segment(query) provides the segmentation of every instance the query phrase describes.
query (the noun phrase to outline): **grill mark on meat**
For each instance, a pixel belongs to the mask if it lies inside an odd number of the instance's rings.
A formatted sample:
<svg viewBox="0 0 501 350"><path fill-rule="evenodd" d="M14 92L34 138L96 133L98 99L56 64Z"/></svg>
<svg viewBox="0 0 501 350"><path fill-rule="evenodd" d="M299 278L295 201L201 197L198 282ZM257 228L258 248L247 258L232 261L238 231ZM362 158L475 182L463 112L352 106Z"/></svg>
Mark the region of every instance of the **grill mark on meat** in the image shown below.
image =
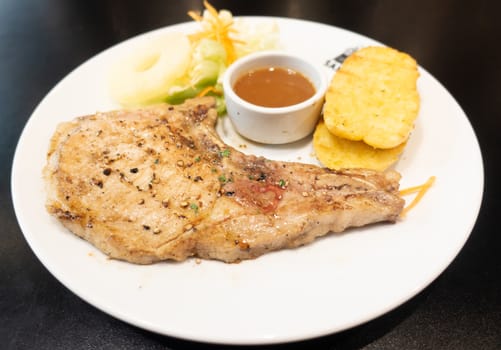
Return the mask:
<svg viewBox="0 0 501 350"><path fill-rule="evenodd" d="M253 258L274 250L300 246L330 232L341 232L348 227L359 226L381 221L395 221L403 207L403 201L398 195L399 174L395 172L380 173L361 169L334 171L304 164L271 161L261 157L245 155L223 143L213 128L217 118L213 98L201 98L176 106L159 105L137 110L113 111L80 118L59 125L50 143L44 175L48 189L47 209L71 231L95 245L111 257L144 264L162 260L183 260L190 256L233 262Z"/></svg>

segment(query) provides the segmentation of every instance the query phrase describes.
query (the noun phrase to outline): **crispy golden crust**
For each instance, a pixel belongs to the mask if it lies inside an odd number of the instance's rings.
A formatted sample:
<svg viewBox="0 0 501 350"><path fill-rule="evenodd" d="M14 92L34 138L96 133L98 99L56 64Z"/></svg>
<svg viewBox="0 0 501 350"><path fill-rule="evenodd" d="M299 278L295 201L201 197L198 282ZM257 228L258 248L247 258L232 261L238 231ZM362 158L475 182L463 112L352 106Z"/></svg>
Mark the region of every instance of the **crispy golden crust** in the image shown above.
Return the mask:
<svg viewBox="0 0 501 350"><path fill-rule="evenodd" d="M354 168L366 168L383 171L388 168L398 160L405 147L405 142L391 149L377 149L361 141L353 141L335 136L326 128L324 121L320 121L315 130L313 137L313 144L316 156L323 165L331 169Z"/></svg>
<svg viewBox="0 0 501 350"><path fill-rule="evenodd" d="M409 55L387 47L367 47L359 50L347 58L339 70L335 74L326 95L326 102L324 108L324 117L326 126L330 132L339 137L354 141L362 141L373 147L385 149L397 147L407 140L414 126L414 122L418 115L420 100L416 84L419 74L416 61Z"/></svg>

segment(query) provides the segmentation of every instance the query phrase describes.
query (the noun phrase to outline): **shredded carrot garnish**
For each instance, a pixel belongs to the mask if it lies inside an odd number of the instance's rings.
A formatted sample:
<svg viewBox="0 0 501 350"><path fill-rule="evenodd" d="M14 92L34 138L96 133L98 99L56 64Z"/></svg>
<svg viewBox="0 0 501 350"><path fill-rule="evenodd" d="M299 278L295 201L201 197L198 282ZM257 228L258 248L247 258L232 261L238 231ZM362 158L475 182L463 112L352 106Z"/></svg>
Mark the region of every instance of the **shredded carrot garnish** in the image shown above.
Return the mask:
<svg viewBox="0 0 501 350"><path fill-rule="evenodd" d="M235 46L238 43L243 43L242 41L234 38L230 38L230 34L237 32L233 27L233 20L231 20L227 23L224 23L220 17L218 12L208 1L204 0L204 5L211 16L207 18L202 17L200 14L193 11L189 11L188 14L192 19L198 22L206 21L209 25L209 29L200 31L189 36L190 40L194 41L198 41L204 38L212 39L220 43L225 49L227 56L227 65L231 64L237 57Z"/></svg>
<svg viewBox="0 0 501 350"><path fill-rule="evenodd" d="M202 97L206 95L210 92L214 92L217 93L217 92L214 86L208 86L198 93L197 97Z"/></svg>
<svg viewBox="0 0 501 350"><path fill-rule="evenodd" d="M413 193L418 192L416 196L409 205L404 208L401 213L399 217L404 217L411 209L415 207L425 194L431 187L435 181L436 177L432 175L424 184L412 187L399 191L399 194L402 196L408 195Z"/></svg>
<svg viewBox="0 0 501 350"><path fill-rule="evenodd" d="M204 5L209 12L216 18L218 17L218 12L208 1L204 0Z"/></svg>
<svg viewBox="0 0 501 350"><path fill-rule="evenodd" d="M191 11L188 12L188 15L194 20L198 22L202 21L203 19L200 15L200 14L196 12L191 10Z"/></svg>

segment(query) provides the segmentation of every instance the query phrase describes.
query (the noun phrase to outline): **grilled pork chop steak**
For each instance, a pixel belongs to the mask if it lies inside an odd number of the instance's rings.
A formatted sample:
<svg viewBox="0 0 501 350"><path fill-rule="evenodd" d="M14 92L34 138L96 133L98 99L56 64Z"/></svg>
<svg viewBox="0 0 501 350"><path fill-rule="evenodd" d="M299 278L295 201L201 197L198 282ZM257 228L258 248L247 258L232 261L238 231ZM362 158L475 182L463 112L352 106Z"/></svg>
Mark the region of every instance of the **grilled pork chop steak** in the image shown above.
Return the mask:
<svg viewBox="0 0 501 350"><path fill-rule="evenodd" d="M44 170L48 193L47 209L72 232L90 242L112 258L143 264L170 259L180 261L192 256L232 262L253 258L274 250L300 246L330 232L340 232L350 227L385 221L395 222L405 203L398 195L400 175L393 171L383 173L367 170L352 170L334 171L307 164L273 161L250 155L245 155L223 143L215 131L217 115L212 98L192 99L178 106L158 105L136 110L115 111L82 117L59 125L50 143L47 164Z"/></svg>

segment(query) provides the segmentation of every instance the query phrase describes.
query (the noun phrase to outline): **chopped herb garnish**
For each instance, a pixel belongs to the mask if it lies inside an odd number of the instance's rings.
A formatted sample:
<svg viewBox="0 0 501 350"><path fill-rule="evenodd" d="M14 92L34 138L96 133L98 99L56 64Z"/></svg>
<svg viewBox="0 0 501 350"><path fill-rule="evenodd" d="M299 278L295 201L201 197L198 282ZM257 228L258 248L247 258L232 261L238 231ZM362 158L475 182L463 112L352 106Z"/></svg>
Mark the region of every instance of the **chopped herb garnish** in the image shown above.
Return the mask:
<svg viewBox="0 0 501 350"><path fill-rule="evenodd" d="M194 210L195 214L197 214L199 209L199 206L195 203L191 203L190 205L190 209Z"/></svg>
<svg viewBox="0 0 501 350"><path fill-rule="evenodd" d="M154 163L157 164L159 164L159 159L157 159L159 158L155 159Z"/></svg>
<svg viewBox="0 0 501 350"><path fill-rule="evenodd" d="M219 152L219 155L222 157L229 157L231 153L230 149L226 149L224 150Z"/></svg>
<svg viewBox="0 0 501 350"><path fill-rule="evenodd" d="M279 186L281 187L285 187L286 183L286 181L282 179L280 179L278 183Z"/></svg>
<svg viewBox="0 0 501 350"><path fill-rule="evenodd" d="M195 157L194 161L195 159L195 162L200 162L201 161L201 157L200 156L196 156L198 157Z"/></svg>
<svg viewBox="0 0 501 350"><path fill-rule="evenodd" d="M227 179L225 175L220 175L218 178L218 180L222 183L226 183L227 181Z"/></svg>

